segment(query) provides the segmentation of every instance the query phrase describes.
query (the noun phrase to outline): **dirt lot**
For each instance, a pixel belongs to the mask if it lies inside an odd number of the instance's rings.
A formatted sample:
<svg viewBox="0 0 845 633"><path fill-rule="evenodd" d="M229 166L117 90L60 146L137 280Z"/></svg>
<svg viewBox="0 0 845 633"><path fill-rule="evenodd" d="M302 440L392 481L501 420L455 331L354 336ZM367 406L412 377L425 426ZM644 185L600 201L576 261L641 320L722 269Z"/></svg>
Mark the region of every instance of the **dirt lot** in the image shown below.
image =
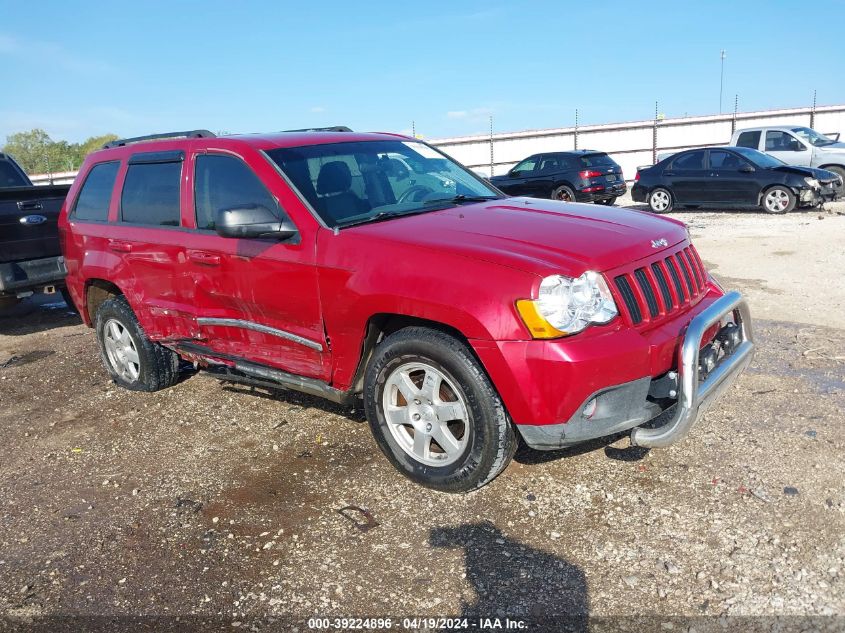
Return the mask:
<svg viewBox="0 0 845 633"><path fill-rule="evenodd" d="M204 616L229 630L307 628L307 616L529 616L566 613L582 628L582 617L650 615L667 631L667 616L818 616L808 629L845 627L845 285L845 215L814 211L775 217L746 212L682 212L703 258L725 285L745 291L750 299L760 349L751 368L680 446L651 452L629 448L626 439L548 454L521 449L509 470L487 487L466 497L434 493L400 478L378 451L360 412L289 392L271 393L224 385L204 374L188 377L176 386L153 395L123 391L109 382L99 360L94 337L58 300L27 301L0 318L0 612L22 624L53 615ZM716 619L697 620L697 631ZM744 630L764 620L745 620Z"/></svg>

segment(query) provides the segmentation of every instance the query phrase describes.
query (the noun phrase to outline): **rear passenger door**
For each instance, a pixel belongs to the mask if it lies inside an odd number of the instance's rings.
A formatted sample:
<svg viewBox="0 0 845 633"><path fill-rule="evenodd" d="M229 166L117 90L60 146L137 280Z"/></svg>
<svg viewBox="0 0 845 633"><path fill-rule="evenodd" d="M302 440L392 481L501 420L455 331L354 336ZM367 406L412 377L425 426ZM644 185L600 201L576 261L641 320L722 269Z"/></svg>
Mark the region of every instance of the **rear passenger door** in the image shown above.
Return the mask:
<svg viewBox="0 0 845 633"><path fill-rule="evenodd" d="M710 201L714 194L708 186L708 173L705 168L705 150L699 150L680 155L674 159L670 165L664 170L663 175L675 198L677 203L693 203Z"/></svg>
<svg viewBox="0 0 845 633"><path fill-rule="evenodd" d="M188 272L193 281L197 322L200 332L200 344L217 352L280 369L298 375L326 379L330 366L319 300L316 268L314 264L315 242L312 236L301 234L289 240L224 238L215 232L216 213L223 209L255 205L264 206L280 217L287 214L266 182L240 157L224 153L202 152L194 156L193 182L196 225L186 252ZM265 163L264 168L281 180L273 168Z"/></svg>
<svg viewBox="0 0 845 633"><path fill-rule="evenodd" d="M126 295L141 324L153 340L174 340L189 337L193 329L191 325L192 311L190 285L185 264L184 231L181 225L182 191L181 186L185 154L182 150L134 153L130 156L125 169L120 196L117 222L110 229L105 248L120 262L115 268L115 278Z"/></svg>

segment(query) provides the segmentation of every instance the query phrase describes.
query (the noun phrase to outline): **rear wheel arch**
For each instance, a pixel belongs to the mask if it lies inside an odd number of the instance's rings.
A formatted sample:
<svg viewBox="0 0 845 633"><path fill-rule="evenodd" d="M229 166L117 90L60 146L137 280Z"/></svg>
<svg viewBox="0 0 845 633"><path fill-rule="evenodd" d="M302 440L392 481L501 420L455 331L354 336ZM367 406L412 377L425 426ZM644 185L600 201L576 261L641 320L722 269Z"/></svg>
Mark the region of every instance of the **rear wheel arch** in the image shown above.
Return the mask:
<svg viewBox="0 0 845 633"><path fill-rule="evenodd" d="M95 278L86 280L84 295L84 305L82 306L86 313L88 319L92 326L96 319L96 313L100 306L107 300L119 296L124 296L123 292L115 283L102 279Z"/></svg>

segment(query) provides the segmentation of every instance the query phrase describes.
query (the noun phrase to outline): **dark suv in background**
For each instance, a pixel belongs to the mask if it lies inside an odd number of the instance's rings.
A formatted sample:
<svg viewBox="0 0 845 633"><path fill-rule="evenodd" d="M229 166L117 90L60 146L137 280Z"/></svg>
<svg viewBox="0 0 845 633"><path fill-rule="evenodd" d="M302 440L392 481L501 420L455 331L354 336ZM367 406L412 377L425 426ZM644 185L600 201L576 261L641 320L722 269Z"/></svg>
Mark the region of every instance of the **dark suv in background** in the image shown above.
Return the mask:
<svg viewBox="0 0 845 633"><path fill-rule="evenodd" d="M621 167L605 153L592 150L579 150L575 151L535 154L521 161L505 175L492 177L490 182L509 195L548 198L570 202L595 202L611 206L618 197L624 194L627 188L622 173Z"/></svg>

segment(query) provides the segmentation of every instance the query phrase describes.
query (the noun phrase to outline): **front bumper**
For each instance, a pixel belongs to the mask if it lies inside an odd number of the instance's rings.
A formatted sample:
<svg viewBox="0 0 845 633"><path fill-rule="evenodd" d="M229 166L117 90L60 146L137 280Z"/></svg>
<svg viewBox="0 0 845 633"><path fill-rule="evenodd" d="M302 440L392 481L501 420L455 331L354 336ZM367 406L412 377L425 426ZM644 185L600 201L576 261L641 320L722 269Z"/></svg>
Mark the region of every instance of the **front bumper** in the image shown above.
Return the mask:
<svg viewBox="0 0 845 633"><path fill-rule="evenodd" d="M473 345L496 385L517 428L528 445L537 449L555 449L628 430L661 417L669 420L658 429L636 429L635 434L640 445L666 445L682 437L700 414L739 374L751 360L753 345L748 309L740 294L711 291L696 308L694 317L687 312L643 333L624 325L588 336L545 341L500 343L495 347L476 341ZM741 342L708 375L699 386L698 351L716 332L718 322L731 313L740 326ZM669 372L677 372L675 393L660 390ZM588 414L586 410L594 399L596 407Z"/></svg>
<svg viewBox="0 0 845 633"><path fill-rule="evenodd" d="M49 285L57 284L63 281L67 273L63 256L58 256L33 260L4 263L0 264L0 293L7 294L22 292L36 289Z"/></svg>
<svg viewBox="0 0 845 633"><path fill-rule="evenodd" d="M734 291L727 294L699 314L691 321L679 350L678 367L678 401L670 418L666 423L656 428L635 428L631 435L631 445L646 447L664 447L676 442L685 436L696 421L723 392L728 389L752 360L755 349L748 306L739 293ZM699 353L705 333L715 324L733 312L736 325L740 325L741 339L739 344L712 369L703 381L699 381Z"/></svg>

